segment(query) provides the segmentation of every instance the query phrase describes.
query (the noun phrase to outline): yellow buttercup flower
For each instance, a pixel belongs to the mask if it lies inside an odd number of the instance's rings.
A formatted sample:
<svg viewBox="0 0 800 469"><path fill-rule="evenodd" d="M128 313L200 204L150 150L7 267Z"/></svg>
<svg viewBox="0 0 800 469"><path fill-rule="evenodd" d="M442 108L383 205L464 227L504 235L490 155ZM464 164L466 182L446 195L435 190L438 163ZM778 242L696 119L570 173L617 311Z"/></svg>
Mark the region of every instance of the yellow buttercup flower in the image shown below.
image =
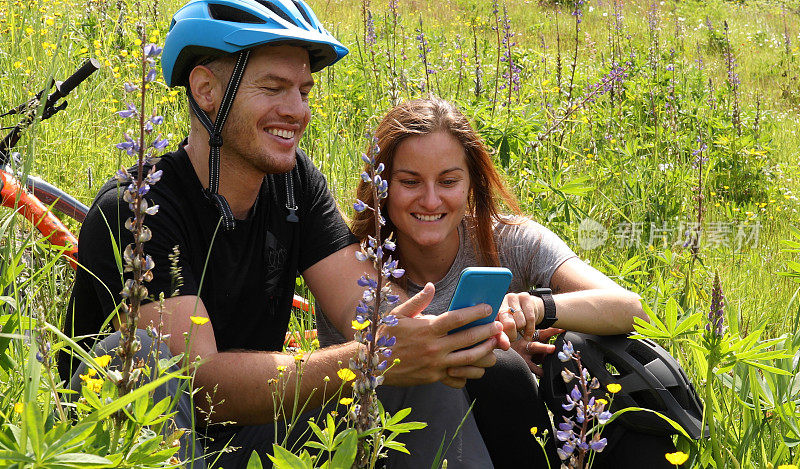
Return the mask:
<svg viewBox="0 0 800 469"><path fill-rule="evenodd" d="M531 435L536 435L538 431L538 427L534 426L535 427L531 427L530 431Z"/></svg>
<svg viewBox="0 0 800 469"><path fill-rule="evenodd" d="M99 394L102 388L103 383L103 379L88 379L84 382L84 386L88 387L90 390L97 394Z"/></svg>
<svg viewBox="0 0 800 469"><path fill-rule="evenodd" d="M355 379L356 375L355 374L352 370L345 368L338 370L337 373L338 377L344 381L350 381L354 379Z"/></svg>
<svg viewBox="0 0 800 469"><path fill-rule="evenodd" d="M343 405L350 405L353 401L353 399L351 398L344 398L340 399L339 403Z"/></svg>
<svg viewBox="0 0 800 469"><path fill-rule="evenodd" d="M364 323L359 323L358 321L354 320L353 320L351 324L352 324L352 328L357 331L361 330L369 326L370 325L370 321L364 321Z"/></svg>
<svg viewBox="0 0 800 469"><path fill-rule="evenodd" d="M608 385L607 384L607 389L610 393L615 394L621 390L621 385L620 385L616 383L612 383Z"/></svg>
<svg viewBox="0 0 800 469"><path fill-rule="evenodd" d="M92 368L88 368L86 374L84 375L79 375L80 379L85 382L88 382L94 376L97 374L96 370Z"/></svg>
<svg viewBox="0 0 800 469"><path fill-rule="evenodd" d="M688 454L679 451L672 453L665 453L665 457L670 464L676 465L680 465L684 463L688 460Z"/></svg>
<svg viewBox="0 0 800 469"><path fill-rule="evenodd" d="M294 357L293 357L296 362L300 362L302 361L304 356L302 352L295 354Z"/></svg>
<svg viewBox="0 0 800 469"><path fill-rule="evenodd" d="M284 365L281 365L277 366L277 371L282 372L286 371L287 369L288 368Z"/></svg>
<svg viewBox="0 0 800 469"><path fill-rule="evenodd" d="M197 325L202 325L206 324L210 320L208 317L190 316L190 318L191 322Z"/></svg>
<svg viewBox="0 0 800 469"><path fill-rule="evenodd" d="M604 406L608 404L608 402L607 400L602 398L597 398L595 402L600 405L602 405Z"/></svg>
<svg viewBox="0 0 800 469"><path fill-rule="evenodd" d="M97 357L94 359L96 364L101 367L103 367L103 368L108 366L111 360L111 356L109 355L102 355L104 356Z"/></svg>
<svg viewBox="0 0 800 469"><path fill-rule="evenodd" d="M23 412L24 408L24 403L20 402L18 402L14 404L14 412L21 414Z"/></svg>

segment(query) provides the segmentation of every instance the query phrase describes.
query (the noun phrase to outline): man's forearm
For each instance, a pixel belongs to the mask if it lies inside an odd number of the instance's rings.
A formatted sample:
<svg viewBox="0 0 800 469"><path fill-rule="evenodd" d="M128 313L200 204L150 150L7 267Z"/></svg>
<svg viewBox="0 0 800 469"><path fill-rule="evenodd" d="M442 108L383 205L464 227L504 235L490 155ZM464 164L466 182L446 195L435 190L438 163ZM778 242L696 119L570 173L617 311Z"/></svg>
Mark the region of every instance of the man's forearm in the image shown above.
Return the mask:
<svg viewBox="0 0 800 469"><path fill-rule="evenodd" d="M306 404L306 411L320 406L339 390L342 381L336 373L341 368L347 368L349 359L357 353L358 344L351 342L341 345L303 354L301 367L292 355L273 352L257 352L243 351L221 352L208 356L196 372L195 388L203 387L195 398L195 405L208 412L209 406L206 394L210 395L214 413L209 417L211 422L232 421L240 425L252 425L263 424L286 418L285 412L291 412L297 394L297 409ZM275 408L272 392L279 388L284 395L278 397L283 403L283 411ZM344 392L349 394L352 388L346 383ZM285 390L280 386L279 382L286 382ZM276 380L274 387L269 384L272 379ZM297 373L298 368L302 368L302 373ZM330 377L328 382L323 378Z"/></svg>

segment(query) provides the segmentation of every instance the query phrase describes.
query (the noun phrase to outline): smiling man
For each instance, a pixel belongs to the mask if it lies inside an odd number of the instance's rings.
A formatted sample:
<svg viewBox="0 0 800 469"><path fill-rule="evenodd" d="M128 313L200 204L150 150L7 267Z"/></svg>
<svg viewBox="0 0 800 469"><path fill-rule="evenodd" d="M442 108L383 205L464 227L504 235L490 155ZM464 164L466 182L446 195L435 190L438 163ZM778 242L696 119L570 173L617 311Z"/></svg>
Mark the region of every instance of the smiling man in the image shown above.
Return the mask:
<svg viewBox="0 0 800 469"><path fill-rule="evenodd" d="M358 244L341 217L322 174L297 146L311 117L307 98L314 83L312 73L340 60L348 51L322 27L309 7L299 0L193 0L176 12L165 42L162 64L167 85L187 87L191 122L188 138L174 151L152 162L164 175L148 194L149 203L161 206L158 214L145 220L154 235L144 248L155 262L154 277L147 286L152 296L165 293L163 319L155 302L146 304L139 310L141 327L163 321L163 332L170 335L165 352L202 358L194 385L204 391L193 401L206 410L213 401L212 422L233 421L236 425L207 430L214 438L210 449L217 449L229 441L242 450L224 454L219 462L226 467L244 466L253 448L263 452L271 450L274 409L267 382L278 375L277 367L294 367L293 357L280 353L287 328L296 275L300 274L331 322L348 337L355 307L362 293L356 281L368 267L354 259ZM500 323L495 322L448 336L447 331L489 314L489 307L481 305L433 317L419 315L434 294L430 284L421 293L394 309L400 323L390 331L397 339L393 355L401 360L386 376L385 383L403 386L440 381L454 387L464 386L466 379L481 377L484 368L494 363L493 347L509 347ZM119 225L131 215L127 203L122 200L112 180L101 189L81 230L79 254L82 268L77 274L65 330L74 336L98 333L119 302L122 282L113 250L133 242L130 233ZM327 376L335 379L339 366L357 354L359 344L353 343L322 349L307 357L301 389L295 390L291 379L285 393L288 401L297 393L299 404L321 405L322 392L314 392ZM175 421L187 428L193 411L182 398ZM97 344L97 350L110 351L120 343L118 331ZM195 326L191 317L209 317L209 324ZM187 351L183 334L192 330L191 349ZM142 332L143 353L150 349L150 339ZM175 272L179 270L182 283L175 295ZM70 376L69 362L64 362L61 375ZM183 458L187 457L187 441L183 441ZM204 467L201 458L193 466Z"/></svg>

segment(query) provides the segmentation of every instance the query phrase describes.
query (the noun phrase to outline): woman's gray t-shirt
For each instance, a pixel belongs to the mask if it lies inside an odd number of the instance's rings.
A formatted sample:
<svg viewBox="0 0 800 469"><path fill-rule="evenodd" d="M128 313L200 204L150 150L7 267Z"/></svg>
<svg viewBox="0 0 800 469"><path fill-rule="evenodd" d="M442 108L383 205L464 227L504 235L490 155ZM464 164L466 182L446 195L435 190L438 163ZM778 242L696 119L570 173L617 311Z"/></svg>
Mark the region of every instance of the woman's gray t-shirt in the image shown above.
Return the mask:
<svg viewBox="0 0 800 469"><path fill-rule="evenodd" d="M451 467L483 469L492 467L491 461L472 414L467 415L471 402L465 390L452 388L437 381L431 384L408 387L380 386L377 393L386 411L393 413L405 408L412 410L406 421L422 421L428 424L427 428L402 435L398 440L407 444L410 455L392 451L387 463L389 469L413 469L430 466L442 442L449 447L445 455ZM509 268L514 275L508 292L522 292L534 287L549 287L552 275L562 263L576 255L559 237L538 223L524 218L514 218L494 225L494 233L500 265ZM481 265L472 240L467 234L469 229L465 221L459 227L459 250L447 274L435 284L435 297L422 313L438 315L446 311L456 288L461 271L465 268ZM344 342L344 338L321 314L318 318L319 338L322 346ZM424 287L408 281L407 292L411 297ZM464 422L457 436L453 437L463 418Z"/></svg>

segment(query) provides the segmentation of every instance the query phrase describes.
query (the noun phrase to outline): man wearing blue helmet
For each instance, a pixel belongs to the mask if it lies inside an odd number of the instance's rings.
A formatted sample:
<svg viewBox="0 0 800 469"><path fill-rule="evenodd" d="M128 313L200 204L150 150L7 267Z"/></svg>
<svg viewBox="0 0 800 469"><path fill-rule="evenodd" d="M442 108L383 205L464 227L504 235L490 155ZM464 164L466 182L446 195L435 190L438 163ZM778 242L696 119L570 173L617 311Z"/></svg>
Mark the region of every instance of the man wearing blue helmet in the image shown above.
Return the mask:
<svg viewBox="0 0 800 469"><path fill-rule="evenodd" d="M164 174L148 195L149 203L161 206L158 215L146 219L153 236L144 249L155 261L154 277L147 286L152 296L164 292L163 332L170 335L165 353L203 359L194 382L212 397L196 396L194 401L205 411L213 405L212 422L232 421L237 424L213 431L215 449L230 441L243 450L222 455L225 468L246 464L252 449L271 449L270 423L276 414L266 383L284 366L294 369L293 357L279 353L286 332L296 275L300 272L314 296L338 330L348 332L355 306L363 293L356 283L366 267L354 259L358 246L337 209L322 175L297 145L311 117L307 98L314 83L312 73L336 62L348 51L322 27L309 7L300 0L192 0L175 14L165 43L162 61L166 84L186 86L191 112L190 135L177 150L152 163ZM459 388L467 378L478 378L494 362L493 347L509 347L498 321L448 336L447 331L489 314L485 304L432 317L418 315L434 295L430 284L421 293L394 309L400 323L391 332L398 338L393 354L401 361L386 374L387 384L408 385L440 381ZM79 261L86 269L77 273L65 329L74 336L96 334L119 302L122 285L113 250L132 242L132 234L116 225L130 216L128 205L120 199L113 180L102 187L81 229ZM298 404L321 405L323 396L314 390L358 352L358 344L351 342L341 346L323 349L307 357L301 389L295 390L290 379L284 396L298 396ZM140 325L157 324L162 318L155 302L140 308ZM177 419L180 426L189 426L192 410L182 401ZM118 332L98 343L99 349L109 351L119 344ZM209 317L210 324L193 326L192 317ZM149 350L147 334L139 334L144 353ZM192 331L191 350L186 349L184 333ZM175 270L183 281L175 296Z"/></svg>

